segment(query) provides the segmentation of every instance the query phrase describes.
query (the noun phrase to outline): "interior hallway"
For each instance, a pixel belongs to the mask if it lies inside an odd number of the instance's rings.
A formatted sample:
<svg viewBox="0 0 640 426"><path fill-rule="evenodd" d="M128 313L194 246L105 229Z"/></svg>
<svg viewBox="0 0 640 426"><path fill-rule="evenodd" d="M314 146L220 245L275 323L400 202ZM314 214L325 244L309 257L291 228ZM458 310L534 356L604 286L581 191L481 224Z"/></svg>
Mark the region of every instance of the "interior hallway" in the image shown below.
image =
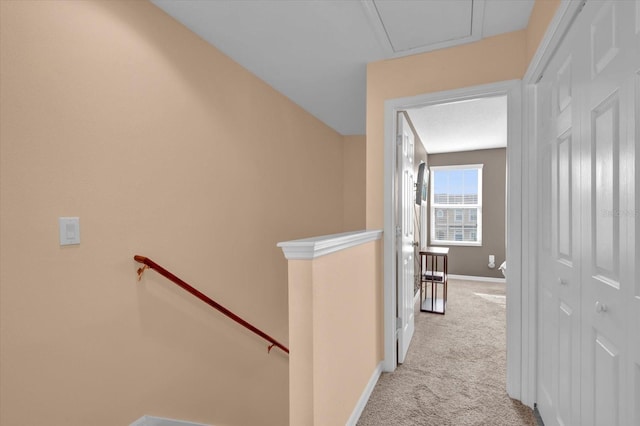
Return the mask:
<svg viewBox="0 0 640 426"><path fill-rule="evenodd" d="M517 401L510 399L506 392L506 361L505 284L450 280L446 316L416 311L415 333L405 363L399 366L395 372L382 374L358 423L359 426L387 425L439 425L444 426L499 425L511 426L520 425L535 426L536 422L532 410Z"/></svg>

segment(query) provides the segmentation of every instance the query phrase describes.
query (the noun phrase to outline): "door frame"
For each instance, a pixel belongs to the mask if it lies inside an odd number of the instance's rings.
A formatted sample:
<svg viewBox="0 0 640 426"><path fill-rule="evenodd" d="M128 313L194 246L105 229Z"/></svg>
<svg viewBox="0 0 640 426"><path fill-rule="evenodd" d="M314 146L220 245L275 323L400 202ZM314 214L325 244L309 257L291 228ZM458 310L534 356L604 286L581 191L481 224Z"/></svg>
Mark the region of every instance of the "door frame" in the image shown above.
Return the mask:
<svg viewBox="0 0 640 426"><path fill-rule="evenodd" d="M509 113L513 107L518 117L516 129L510 126L507 168L510 172L507 195L507 221L509 228L507 235L507 256L509 260L509 275L507 313L507 392L513 398L521 400L527 406L534 407L536 400L537 350L537 290L535 269L536 265L535 255L537 247L536 208L536 158L534 146L530 141L535 141L535 95L534 86L583 4L583 0L562 0L521 81L506 82L442 92L387 100L385 104L384 133L384 222L383 294L384 348L383 370L390 372L395 370L397 364L395 347L395 307L397 303L395 295L395 266L393 260L395 245L395 220L393 209L395 161L395 130L394 118L397 112L408 107L422 105L426 103L441 103L449 99L482 94L489 90L512 85L513 97L518 98L518 102L509 101Z"/></svg>
<svg viewBox="0 0 640 426"><path fill-rule="evenodd" d="M522 200L524 195L520 189L522 185L522 158L521 81L516 79L508 81L420 95L386 100L384 107L385 112L384 179L384 273L383 277L384 309L384 351L383 370L389 372L394 371L397 365L396 344L396 281L395 255L396 239L396 220L393 201L395 197L394 178L396 171L396 158L395 151L397 127L394 119L398 112L412 108L490 96L506 95L508 104L507 195L507 225L509 230L506 243L507 247L506 256L508 260L509 283L507 289L507 391L512 398L520 399L520 373L523 355L522 350L522 321L521 317L522 305L521 263L522 243Z"/></svg>

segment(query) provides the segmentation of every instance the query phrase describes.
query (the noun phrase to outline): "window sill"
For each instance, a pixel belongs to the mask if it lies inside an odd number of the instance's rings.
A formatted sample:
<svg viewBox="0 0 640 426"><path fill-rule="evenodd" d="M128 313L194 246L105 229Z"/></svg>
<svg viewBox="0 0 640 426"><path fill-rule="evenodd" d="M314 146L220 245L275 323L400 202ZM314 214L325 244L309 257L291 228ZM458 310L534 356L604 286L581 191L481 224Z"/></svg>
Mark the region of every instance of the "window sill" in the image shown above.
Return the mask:
<svg viewBox="0 0 640 426"><path fill-rule="evenodd" d="M461 246L476 247L480 247L482 246L482 242L471 242L449 241L431 241L430 244L432 246Z"/></svg>

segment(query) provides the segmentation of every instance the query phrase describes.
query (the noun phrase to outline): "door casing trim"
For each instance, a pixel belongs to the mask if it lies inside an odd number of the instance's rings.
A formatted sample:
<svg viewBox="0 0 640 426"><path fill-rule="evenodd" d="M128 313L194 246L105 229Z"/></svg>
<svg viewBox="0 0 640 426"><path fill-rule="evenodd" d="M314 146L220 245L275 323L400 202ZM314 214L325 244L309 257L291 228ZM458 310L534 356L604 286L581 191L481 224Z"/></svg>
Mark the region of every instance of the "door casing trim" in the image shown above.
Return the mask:
<svg viewBox="0 0 640 426"><path fill-rule="evenodd" d="M533 407L536 401L537 349L537 328L536 324L537 290L534 258L537 244L535 205L536 159L535 150L530 141L535 140L535 112L533 108L535 97L534 86L583 5L583 0L562 0L542 39L522 81L505 82L422 95L385 100L384 138L384 224L383 245L384 349L383 370L389 372L394 371L397 365L395 339L395 265L393 261L395 246L395 220L393 206L394 193L393 178L395 171L395 117L398 111L411 107L467 97L476 97L485 93L502 89L510 84L518 87L512 95L517 98L518 126L509 125L509 143L507 161L507 170L518 171L518 186L513 185L514 172L508 177L507 212L508 231L507 236L507 256L510 260L509 269L510 275L507 298L507 392L513 398L521 400L526 406ZM509 110L516 108L515 99L509 99Z"/></svg>
<svg viewBox="0 0 640 426"><path fill-rule="evenodd" d="M507 344L507 375L508 379L507 388L511 396L518 395L517 391L519 382L514 379L520 376L521 354L521 343L519 338L521 329L520 307L521 293L519 274L521 259L521 192L517 189L521 188L521 175L517 173L508 174L510 170L517 171L521 170L521 140L522 136L521 115L521 80L508 81L420 95L386 100L384 106L385 111L384 182L384 231L383 235L384 253L383 293L384 297L384 351L383 370L389 372L394 371L397 364L395 321L397 303L395 284L396 271L395 258L396 237L394 231L396 222L394 201L395 197L394 176L396 172L395 136L397 129L395 118L398 112L411 108L490 96L506 95L508 100L508 138L507 161L508 178L507 205L507 222L514 231L508 234L507 256L509 260L510 284L507 289L507 298L512 301L507 304L508 336L512 337Z"/></svg>

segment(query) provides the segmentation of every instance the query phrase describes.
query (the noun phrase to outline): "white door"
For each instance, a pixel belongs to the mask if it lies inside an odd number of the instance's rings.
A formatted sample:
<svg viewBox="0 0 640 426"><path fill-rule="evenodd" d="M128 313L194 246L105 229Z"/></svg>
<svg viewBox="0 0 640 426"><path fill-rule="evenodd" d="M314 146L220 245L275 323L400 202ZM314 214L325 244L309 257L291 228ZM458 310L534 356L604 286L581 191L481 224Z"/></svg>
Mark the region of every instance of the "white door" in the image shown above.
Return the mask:
<svg viewBox="0 0 640 426"><path fill-rule="evenodd" d="M632 209L625 218L629 227L627 235L627 257L632 261L627 273L633 278L631 286L632 296L628 301L629 316L627 338L630 345L630 357L628 370L631 378L626 392L630 395L631 412L632 420L631 424L640 425L640 248L637 243L640 239L640 184L638 186L640 166L639 146L640 142L640 69L638 65L640 53L640 1L635 1L635 52L636 70L633 76L633 84L634 90L630 94L633 98L633 111L634 119L630 120L634 125L628 128L627 141L627 149L633 148L633 154L628 153L635 161L632 175L634 200L628 199L626 208ZM635 140L635 144L628 143Z"/></svg>
<svg viewBox="0 0 640 426"><path fill-rule="evenodd" d="M546 266L553 264L552 245L552 237L553 233L552 224L553 213L552 208L552 151L556 145L553 137L555 120L551 109L552 99L553 80L547 78L539 82L536 87L537 144L538 174L537 196L539 237L537 243L538 265L537 272L538 282L537 349L537 392L536 399L539 410L544 419L553 417L555 407L554 384L554 357L557 340L554 314L557 297L557 287L553 285L555 273L552 269Z"/></svg>
<svg viewBox="0 0 640 426"><path fill-rule="evenodd" d="M640 69L637 33L640 29L640 1L619 0L615 1L589 1L584 8L579 30L588 36L587 41L576 54L582 65L581 86L585 89L580 111L582 120L582 205L581 210L583 238L582 257L582 313L582 426L603 425L612 426L639 425L638 419L632 420L637 411L640 386L638 356L633 362L632 347L640 338L640 328L632 327L631 313L635 308L636 320L638 311L638 281L634 271L635 231L634 196L636 176L635 169L636 122L638 115L638 73Z"/></svg>
<svg viewBox="0 0 640 426"><path fill-rule="evenodd" d="M539 243L538 274L539 278L538 367L539 376L537 401L539 410L547 425L566 425L577 424L580 408L580 366L579 362L580 340L580 259L581 236L579 216L580 202L580 130L578 112L580 101L574 88L577 69L572 48L572 40L576 38L575 32L570 32L564 43L558 50L537 86L538 111L539 197L541 237Z"/></svg>
<svg viewBox="0 0 640 426"><path fill-rule="evenodd" d="M539 209L538 272L538 372L537 403L545 425L615 426L640 425L640 278L636 265L639 261L637 250L639 210L636 168L638 161L635 150L640 140L638 126L640 95L640 0L588 0L536 86Z"/></svg>
<svg viewBox="0 0 640 426"><path fill-rule="evenodd" d="M398 363L404 362L414 331L414 214L415 191L414 164L414 135L403 112L399 112L398 116L397 155L397 212L396 216L397 226L397 298L398 304L397 308L398 324Z"/></svg>

